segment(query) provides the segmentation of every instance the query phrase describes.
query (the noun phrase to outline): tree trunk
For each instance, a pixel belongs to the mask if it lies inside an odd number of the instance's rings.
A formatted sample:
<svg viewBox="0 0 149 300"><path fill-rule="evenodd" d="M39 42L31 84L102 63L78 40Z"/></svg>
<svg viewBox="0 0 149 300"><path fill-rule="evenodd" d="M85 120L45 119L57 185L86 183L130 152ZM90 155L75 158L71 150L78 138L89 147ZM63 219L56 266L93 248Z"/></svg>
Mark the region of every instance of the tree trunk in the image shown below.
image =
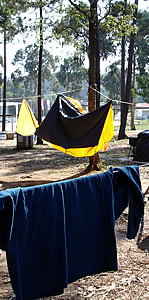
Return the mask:
<svg viewBox="0 0 149 300"><path fill-rule="evenodd" d="M134 119L135 112L135 108L134 99L132 97L131 102L132 103L134 104L134 105L131 105L131 130L136 130Z"/></svg>
<svg viewBox="0 0 149 300"><path fill-rule="evenodd" d="M123 104L122 109L122 116L120 128L119 133L118 139L123 139L127 137L125 133L127 119L129 102L130 102L131 88L132 69L132 61L133 53L134 43L134 39L135 38L131 37L129 49L128 67L127 78L125 91L125 95L124 100L125 104Z"/></svg>
<svg viewBox="0 0 149 300"><path fill-rule="evenodd" d="M121 120L120 124L122 123L123 117L123 109L124 103L123 105L124 100L125 90L125 36L123 36L121 42Z"/></svg>
<svg viewBox="0 0 149 300"><path fill-rule="evenodd" d="M6 119L6 84L7 80L6 73L6 32L4 29L4 77L3 92L3 109L2 124L2 131L5 131L6 127L5 129Z"/></svg>
<svg viewBox="0 0 149 300"><path fill-rule="evenodd" d="M92 87L95 89L96 89L97 68L97 55L99 55L99 53L97 53L97 44L98 40L97 35L97 0L92 0L94 1L90 1L90 10L89 29L89 80L88 99L88 108L89 112L94 110L96 106L96 92L92 90L91 86ZM89 158L89 164L88 169L89 171L98 169L97 164L99 160L99 155L96 153L95 155Z"/></svg>
<svg viewBox="0 0 149 300"><path fill-rule="evenodd" d="M120 124L122 124L123 120L123 113L124 105L123 101L124 103L125 91L125 35L122 36L121 45L121 117ZM124 0L124 3L125 9L126 11L127 5L127 0ZM119 132L118 139L120 138L120 134ZM125 14L127 12L124 12L124 13Z"/></svg>
<svg viewBox="0 0 149 300"><path fill-rule="evenodd" d="M119 139L123 139L127 137L125 132L127 119L129 103L130 103L131 87L132 69L132 65L134 50L134 45L135 35L133 34L131 34L129 49L128 67L127 78L125 90L125 93L124 102L126 102L122 107L122 111L121 113L122 115L120 127L118 138ZM137 7L136 10L134 14L134 19L133 24L137 23L136 22L137 12ZM135 0L135 4L137 5L138 8L138 0Z"/></svg>
<svg viewBox="0 0 149 300"><path fill-rule="evenodd" d="M68 72L67 79L67 93L69 90L69 74Z"/></svg>
<svg viewBox="0 0 149 300"><path fill-rule="evenodd" d="M131 130L136 130L135 125L135 104L134 97L135 96L131 95L131 103L134 105L131 105ZM135 55L134 53L133 60L133 90L135 90Z"/></svg>
<svg viewBox="0 0 149 300"><path fill-rule="evenodd" d="M39 62L38 79L38 124L40 125L42 119L41 116L41 85L42 69L42 60L43 44L43 27L42 20L43 22L42 17L42 0L40 0L40 5L41 3L40 10L40 41L39 58ZM37 138L37 144L43 144L42 140L38 137Z"/></svg>
<svg viewBox="0 0 149 300"><path fill-rule="evenodd" d="M92 85L92 86L88 88L88 98L92 100L92 102L91 100L88 104L88 111L90 112L94 110L95 110L96 100L96 90L95 92L96 88L96 84Z"/></svg>
<svg viewBox="0 0 149 300"><path fill-rule="evenodd" d="M96 89L96 85L92 85L92 88L89 87L88 92L88 97L93 100L89 102L88 108L89 112L95 110L96 98L96 92L92 89ZM97 152L94 156L89 157L89 166L87 168L88 172L95 170L99 170L98 166L97 165L99 161L99 156Z"/></svg>
<svg viewBox="0 0 149 300"><path fill-rule="evenodd" d="M100 92L100 48L99 33L98 23L98 19L97 18L96 33L96 76L97 90ZM97 93L96 94L96 108L100 106L100 93Z"/></svg>
<svg viewBox="0 0 149 300"><path fill-rule="evenodd" d="M97 50L96 46L97 42L96 35L96 31L97 25L96 27L97 13L97 0L92 0L94 1L89 1L91 2L90 7L90 11L89 28L89 86L96 84L96 57L97 55L96 48ZM95 99L88 99L89 104L90 106L90 102L95 101Z"/></svg>
<svg viewBox="0 0 149 300"><path fill-rule="evenodd" d="M35 83L34 81L35 87L35 114L37 117L38 120L38 83L37 76L35 76Z"/></svg>

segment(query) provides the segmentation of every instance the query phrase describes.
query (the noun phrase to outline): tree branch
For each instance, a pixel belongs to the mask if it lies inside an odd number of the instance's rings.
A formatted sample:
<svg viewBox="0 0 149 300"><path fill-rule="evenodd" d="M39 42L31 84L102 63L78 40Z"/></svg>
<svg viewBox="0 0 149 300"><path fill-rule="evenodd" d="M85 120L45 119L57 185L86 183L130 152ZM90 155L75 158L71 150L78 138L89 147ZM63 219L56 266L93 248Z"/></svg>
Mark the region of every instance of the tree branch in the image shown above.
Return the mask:
<svg viewBox="0 0 149 300"><path fill-rule="evenodd" d="M89 18L90 18L90 15L89 15L87 10L82 10L79 5L78 5L71 0L69 0L70 4L76 8L80 13Z"/></svg>
<svg viewBox="0 0 149 300"><path fill-rule="evenodd" d="M61 28L55 29L57 33L61 33L66 31L67 30L71 29L76 33L77 37L87 37L88 38L87 34L86 33L82 34L84 33L81 34L77 31L78 30L71 26L66 27L68 26L64 27L66 28Z"/></svg>

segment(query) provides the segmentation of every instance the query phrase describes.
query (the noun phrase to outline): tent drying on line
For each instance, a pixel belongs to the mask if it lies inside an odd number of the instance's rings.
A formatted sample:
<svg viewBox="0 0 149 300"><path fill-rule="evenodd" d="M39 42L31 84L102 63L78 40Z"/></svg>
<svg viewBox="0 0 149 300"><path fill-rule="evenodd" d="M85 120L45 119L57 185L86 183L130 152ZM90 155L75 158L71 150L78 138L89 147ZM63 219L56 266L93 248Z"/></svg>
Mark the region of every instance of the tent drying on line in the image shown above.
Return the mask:
<svg viewBox="0 0 149 300"><path fill-rule="evenodd" d="M34 134L35 134L37 126L38 128L38 121L37 121L26 99L23 99L17 123L16 133L17 133L23 136L30 136ZM80 111L80 112L85 113L85 111L81 105L79 100L74 99L69 97L66 98Z"/></svg>
<svg viewBox="0 0 149 300"><path fill-rule="evenodd" d="M112 138L114 134L113 120L112 101L95 110L86 114L79 101L71 98L66 97L62 95L58 95L54 103L43 122L39 126L26 100L23 100L19 116L16 132L21 135L26 136L30 135L35 133L40 138L48 143L54 148L73 156L80 157L91 156L101 150L105 151L108 146L108 143Z"/></svg>
<svg viewBox="0 0 149 300"><path fill-rule="evenodd" d="M87 113L81 112L81 109L77 108L75 104L71 100L71 98L68 98L62 95L58 95L53 105L48 113L46 117L41 124L36 130L36 135L47 142L51 143L52 147L57 149L70 155L80 157L91 156L101 150L105 151L108 146L108 143L112 138L114 134L113 120L112 101L95 110L91 112Z"/></svg>

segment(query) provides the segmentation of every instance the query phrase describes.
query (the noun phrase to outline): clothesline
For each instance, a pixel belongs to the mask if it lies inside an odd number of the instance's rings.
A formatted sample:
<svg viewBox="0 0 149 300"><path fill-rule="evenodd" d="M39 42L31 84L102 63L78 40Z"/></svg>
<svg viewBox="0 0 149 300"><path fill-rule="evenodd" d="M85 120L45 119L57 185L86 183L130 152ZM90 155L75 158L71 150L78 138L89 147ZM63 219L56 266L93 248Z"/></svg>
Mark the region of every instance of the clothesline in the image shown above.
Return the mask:
<svg viewBox="0 0 149 300"><path fill-rule="evenodd" d="M146 164L141 164L139 167L139 168L149 166L149 163L144 163ZM137 160L136 163L139 163ZM134 160L134 162L135 162L135 161ZM141 163L142 163L142 162L141 161Z"/></svg>
<svg viewBox="0 0 149 300"><path fill-rule="evenodd" d="M13 97L1 99L2 101L1 102L4 100L20 100L18 99L22 100L23 98L27 99L30 98L34 98L43 97L46 95L37 95L35 96L29 96L17 97ZM47 94L50 95L56 95L56 93L49 93L51 94Z"/></svg>
<svg viewBox="0 0 149 300"><path fill-rule="evenodd" d="M1 99L2 101L1 102L4 100L19 100L20 98L20 100L24 98L26 99L31 98L29 99L34 98L43 97L51 95L55 95L64 94L70 93L78 91L80 91L80 89L76 89L74 90L63 91L60 93L50 93L47 95L43 95L29 96L17 97L13 97Z"/></svg>
<svg viewBox="0 0 149 300"><path fill-rule="evenodd" d="M121 103L129 105L134 105L134 103L131 103L118 100L111 99L111 98L107 96L95 89L91 86L90 87L90 88L104 97L113 102Z"/></svg>
<svg viewBox="0 0 149 300"><path fill-rule="evenodd" d="M21 99L20 100L24 98L26 99L30 99L34 98L43 97L51 95L58 95L62 93L63 94L71 93L73 92L80 91L80 89L74 89L76 90L72 90L64 91L60 93L50 93L47 95L40 95L32 96L16 97L5 98L2 100L17 100ZM100 92L96 89L94 89L91 85L90 88L104 97L109 100L113 102L126 104L129 105L134 105L134 103L130 103L114 99L112 99L109 97Z"/></svg>

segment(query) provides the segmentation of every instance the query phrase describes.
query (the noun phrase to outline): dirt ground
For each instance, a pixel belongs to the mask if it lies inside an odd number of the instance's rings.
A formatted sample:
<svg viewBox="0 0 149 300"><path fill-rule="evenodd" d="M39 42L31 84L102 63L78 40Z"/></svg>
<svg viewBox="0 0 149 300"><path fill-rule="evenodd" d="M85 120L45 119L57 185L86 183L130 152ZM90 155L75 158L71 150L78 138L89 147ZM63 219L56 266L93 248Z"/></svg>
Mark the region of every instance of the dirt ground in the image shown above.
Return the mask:
<svg viewBox="0 0 149 300"><path fill-rule="evenodd" d="M149 199L149 193L145 197L146 206L145 204L144 226L142 234L138 243L139 234L133 241L126 238L127 224L127 211L122 214L116 224L117 249L118 257L118 271L113 273L109 272L83 278L69 285L63 294L59 296L44 298L51 300L75 300L90 299L94 300L101 299L112 299L116 300L123 299L145 300L149 299ZM80 173L88 166L88 158L75 158L50 148L46 144L38 146L34 144L33 149L27 150L17 150L16 145L16 139L11 140L0 140L0 190L21 186L37 185L80 176ZM115 133L115 137L110 143L110 148L105 152L100 152L100 172L104 172L111 167L138 164L139 166L143 194L149 186L149 166L142 166L143 164L133 162L132 157L128 156L130 148L128 139L120 141L117 140L117 133ZM6 300L11 299L15 299L11 285L6 263L5 252L0 250L0 299ZM139 133L136 131L126 133L130 136L135 136Z"/></svg>

